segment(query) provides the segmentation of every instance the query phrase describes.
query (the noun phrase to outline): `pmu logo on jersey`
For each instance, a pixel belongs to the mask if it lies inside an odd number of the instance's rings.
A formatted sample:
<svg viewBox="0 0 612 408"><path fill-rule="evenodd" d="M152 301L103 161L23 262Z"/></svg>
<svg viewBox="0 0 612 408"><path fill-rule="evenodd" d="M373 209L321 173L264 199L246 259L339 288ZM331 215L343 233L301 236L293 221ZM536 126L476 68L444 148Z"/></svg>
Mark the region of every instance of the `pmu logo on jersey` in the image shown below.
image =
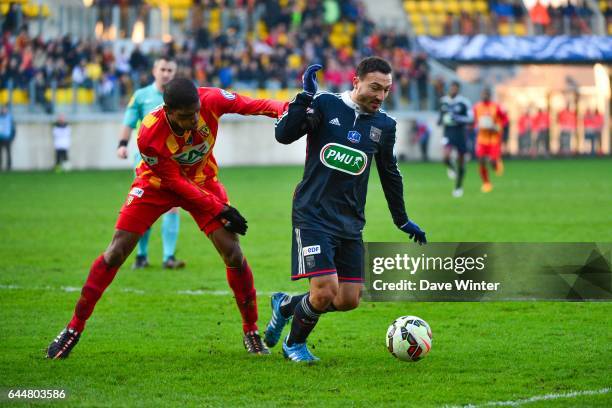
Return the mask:
<svg viewBox="0 0 612 408"><path fill-rule="evenodd" d="M205 140L204 142L193 146L188 149L174 155L171 157L181 165L192 165L201 161L204 156L209 152L210 148L210 144Z"/></svg>
<svg viewBox="0 0 612 408"><path fill-rule="evenodd" d="M321 162L327 167L346 173L353 175L359 175L363 173L367 166L367 155L362 151L350 147L335 143L327 143L322 149L320 155Z"/></svg>
<svg viewBox="0 0 612 408"><path fill-rule="evenodd" d="M357 131L349 131L347 137L348 140L353 143L359 143L361 138L361 134Z"/></svg>

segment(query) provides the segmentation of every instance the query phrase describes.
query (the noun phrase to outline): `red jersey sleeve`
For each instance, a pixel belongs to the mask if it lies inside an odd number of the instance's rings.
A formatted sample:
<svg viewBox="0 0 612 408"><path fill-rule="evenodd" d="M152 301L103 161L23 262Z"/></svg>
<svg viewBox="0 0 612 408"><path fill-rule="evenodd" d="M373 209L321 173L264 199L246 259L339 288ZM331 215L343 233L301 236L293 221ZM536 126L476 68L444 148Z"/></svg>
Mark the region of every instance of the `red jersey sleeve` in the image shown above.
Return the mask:
<svg viewBox="0 0 612 408"><path fill-rule="evenodd" d="M203 104L203 108L211 109L219 116L228 113L235 113L243 115L263 115L274 118L280 117L287 108L289 103L267 99L255 99L218 88L208 88L204 91L210 93Z"/></svg>
<svg viewBox="0 0 612 408"><path fill-rule="evenodd" d="M145 146L141 146L139 137L139 148L143 159L151 170L161 181L161 187L172 191L186 200L190 202L195 203L205 210L217 215L223 210L224 204L213 195L200 187L183 175L179 165L167 155L161 154L151 145Z"/></svg>

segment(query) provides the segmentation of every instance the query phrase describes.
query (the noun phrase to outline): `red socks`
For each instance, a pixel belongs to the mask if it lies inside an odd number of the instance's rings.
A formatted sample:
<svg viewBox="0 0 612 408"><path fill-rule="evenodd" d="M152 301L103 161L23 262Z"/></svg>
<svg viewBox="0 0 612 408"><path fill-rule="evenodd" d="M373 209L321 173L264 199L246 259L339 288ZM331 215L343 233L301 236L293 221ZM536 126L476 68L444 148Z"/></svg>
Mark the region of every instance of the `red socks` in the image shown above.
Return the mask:
<svg viewBox="0 0 612 408"><path fill-rule="evenodd" d="M244 333L257 330L258 328L256 323L258 319L258 312L256 300L256 291L254 285L253 275L250 267L245 258L241 267L226 267L226 274L229 285L234 293L235 298L242 317Z"/></svg>
<svg viewBox="0 0 612 408"><path fill-rule="evenodd" d="M481 177L484 184L485 183L489 183L489 179L488 170L486 166L486 164L483 164L481 163L479 168Z"/></svg>
<svg viewBox="0 0 612 408"><path fill-rule="evenodd" d="M110 267L106 263L102 254L93 263L86 281L81 292L81 296L77 303L73 317L68 326L82 333L87 320L91 315L97 302L100 298L106 288L110 285L116 274L119 267Z"/></svg>

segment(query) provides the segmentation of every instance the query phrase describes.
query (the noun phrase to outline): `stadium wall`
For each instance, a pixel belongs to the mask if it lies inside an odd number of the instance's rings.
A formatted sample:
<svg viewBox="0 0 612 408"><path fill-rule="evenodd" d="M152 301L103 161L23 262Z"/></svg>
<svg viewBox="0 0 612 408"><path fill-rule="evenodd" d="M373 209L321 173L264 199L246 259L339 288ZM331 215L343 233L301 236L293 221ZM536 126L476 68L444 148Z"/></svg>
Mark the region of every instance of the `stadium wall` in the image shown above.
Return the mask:
<svg viewBox="0 0 612 408"><path fill-rule="evenodd" d="M274 138L274 121L267 118L226 115L221 122L217 143L215 147L215 156L220 166L304 164L306 145L305 138L289 146L279 144ZM122 160L115 155L122 117L118 115L92 115L69 121L72 128L72 142L69 154L70 162L73 169L126 169L132 167L132 159ZM52 123L48 117L23 115L17 118L17 136L12 146L13 158L13 166L15 170L51 170L56 162L51 131ZM429 147L430 159L438 161L441 157L441 133L436 125L437 115L431 112L401 112L394 115L398 121L396 152L407 159L420 159L419 145L411 144L410 121L417 118L427 123L432 131ZM131 158L136 150L135 138L133 136L129 146Z"/></svg>

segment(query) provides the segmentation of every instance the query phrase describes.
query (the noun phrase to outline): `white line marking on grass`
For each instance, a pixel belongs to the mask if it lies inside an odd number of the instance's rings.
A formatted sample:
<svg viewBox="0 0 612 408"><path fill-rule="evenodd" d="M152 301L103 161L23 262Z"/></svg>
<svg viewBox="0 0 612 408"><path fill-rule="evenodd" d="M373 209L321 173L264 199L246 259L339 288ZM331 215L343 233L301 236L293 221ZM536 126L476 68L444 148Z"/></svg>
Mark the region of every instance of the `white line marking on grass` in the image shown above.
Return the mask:
<svg viewBox="0 0 612 408"><path fill-rule="evenodd" d="M49 286L39 287L26 287L12 284L10 285L0 285L0 290L34 290L57 291L67 292L69 293L82 291L80 287L72 287L68 286L54 287ZM206 290L199 289L195 290L179 290L174 293L179 295L198 296L211 295L214 296L228 296L233 295L233 292L226 290ZM118 288L114 289L124 293L131 293L143 295L148 294L144 290L132 288ZM263 296L271 296L274 292L258 292L258 295ZM298 294L297 293L288 293L291 295Z"/></svg>
<svg viewBox="0 0 612 408"><path fill-rule="evenodd" d="M479 404L471 404L460 406L445 406L445 408L477 408L484 407L505 406L509 406L513 407L541 401L546 401L559 399L574 398L583 396L598 395L606 394L611 392L612 388L601 388L603 389L595 390L577 391L560 394L555 393L531 397L529 398L511 401L496 401Z"/></svg>

